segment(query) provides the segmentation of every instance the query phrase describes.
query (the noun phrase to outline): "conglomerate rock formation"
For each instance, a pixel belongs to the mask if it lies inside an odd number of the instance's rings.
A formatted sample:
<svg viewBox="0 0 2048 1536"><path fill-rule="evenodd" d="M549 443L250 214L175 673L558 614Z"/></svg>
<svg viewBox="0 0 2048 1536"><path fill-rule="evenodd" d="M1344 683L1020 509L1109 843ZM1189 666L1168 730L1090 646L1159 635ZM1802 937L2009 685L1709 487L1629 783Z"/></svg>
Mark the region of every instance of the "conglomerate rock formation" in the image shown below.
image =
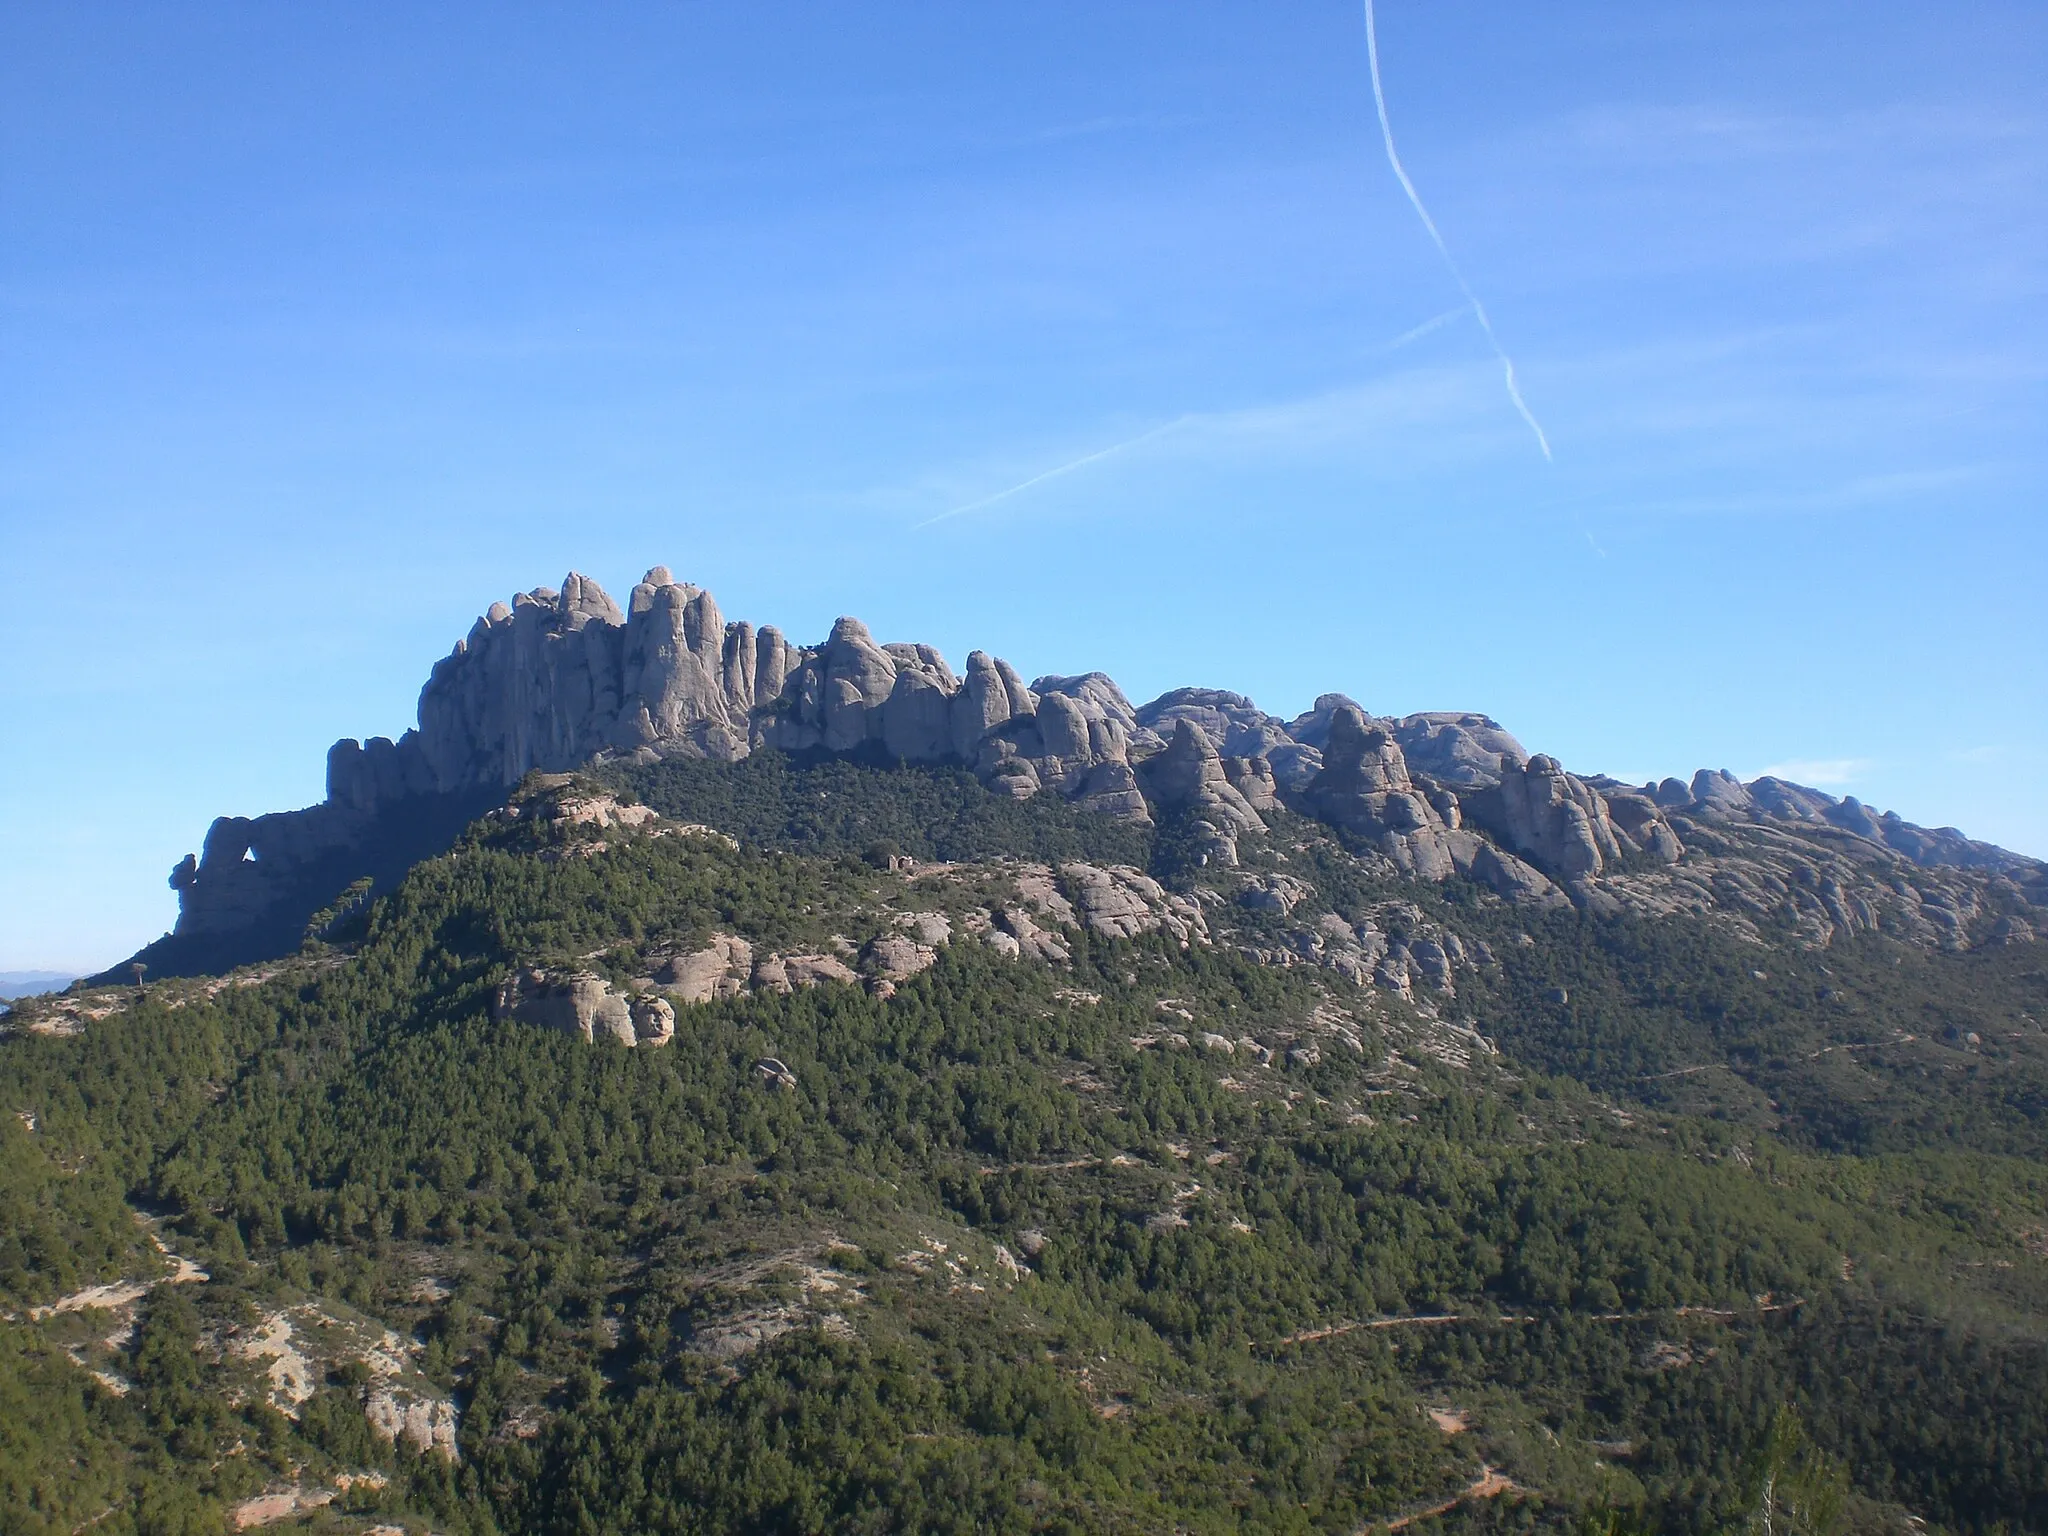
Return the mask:
<svg viewBox="0 0 2048 1536"><path fill-rule="evenodd" d="M1470 877L1509 901L1789 918L1817 938L1874 928L1951 946L1979 941L1978 928L2033 929L2016 911L2048 900L2048 871L2038 862L1768 777L1747 785L1720 771L1636 787L1567 772L1483 715L1435 712L1378 720L1341 693L1288 721L1231 692L1183 687L1136 708L1103 673L1025 680L1011 664L975 650L959 675L931 645L877 642L857 619L841 617L818 645L794 645L776 628L726 620L711 595L657 567L632 589L624 611L591 579L578 575L494 605L432 673L420 696L417 727L396 739L340 740L329 752L326 801L303 810L215 821L201 851L172 872L182 905L176 933L152 949L174 969L239 962L290 946L312 909L363 874L385 881L438 848L532 772L677 755L731 761L757 751L856 754L887 762L966 764L991 790L1022 799L1046 794L1142 826L1167 817L1190 827L1203 859L1227 865L1284 810L1342 829L1362 856L1415 879Z"/></svg>

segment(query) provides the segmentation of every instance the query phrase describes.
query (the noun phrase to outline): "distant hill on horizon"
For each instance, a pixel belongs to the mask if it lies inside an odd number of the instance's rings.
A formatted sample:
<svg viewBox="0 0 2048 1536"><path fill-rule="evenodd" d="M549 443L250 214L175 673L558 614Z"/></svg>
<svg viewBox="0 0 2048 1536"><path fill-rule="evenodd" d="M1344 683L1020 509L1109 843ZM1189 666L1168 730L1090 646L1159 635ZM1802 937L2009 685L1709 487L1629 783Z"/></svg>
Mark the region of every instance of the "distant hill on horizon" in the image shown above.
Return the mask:
<svg viewBox="0 0 2048 1536"><path fill-rule="evenodd" d="M18 971L0 971L0 1002L62 989L76 979L79 973L41 970L22 970Z"/></svg>

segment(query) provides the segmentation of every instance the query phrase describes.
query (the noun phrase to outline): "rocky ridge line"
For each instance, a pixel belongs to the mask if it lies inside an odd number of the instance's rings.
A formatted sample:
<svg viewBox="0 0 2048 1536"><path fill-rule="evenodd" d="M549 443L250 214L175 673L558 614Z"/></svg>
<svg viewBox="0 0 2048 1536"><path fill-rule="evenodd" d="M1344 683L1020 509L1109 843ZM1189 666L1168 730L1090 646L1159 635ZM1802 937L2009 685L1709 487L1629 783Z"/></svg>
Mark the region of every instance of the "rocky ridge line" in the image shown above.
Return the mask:
<svg viewBox="0 0 2048 1536"><path fill-rule="evenodd" d="M1393 871L1429 881L1467 875L1513 901L1656 910L1811 908L1830 932L1884 926L1887 892L1917 910L1905 927L1948 943L1993 906L1961 870L2048 905L2048 865L1772 778L1745 785L1722 771L1637 787L1569 773L1480 714L1431 713L1377 720L1339 693L1290 721L1267 715L1240 694L1184 687L1138 707L1103 673L1025 681L1011 664L975 650L958 676L932 646L877 642L857 619L840 618L820 645L794 646L774 627L726 621L711 595L657 567L633 588L624 611L592 580L578 575L494 605L432 673L420 697L418 727L397 739L341 740L329 751L326 801L300 811L219 819L170 877L181 898L177 939L231 938L273 918L288 892L344 865L412 817L421 856L530 773L678 755L732 761L756 751L863 753L889 761L966 763L990 789L1022 799L1045 794L1139 825L1168 814L1190 823L1203 860L1234 865L1239 839L1264 833L1273 812L1290 809L1343 829ZM1735 865L1710 875L1681 870L1702 838ZM1933 871L1932 903L1905 873Z"/></svg>

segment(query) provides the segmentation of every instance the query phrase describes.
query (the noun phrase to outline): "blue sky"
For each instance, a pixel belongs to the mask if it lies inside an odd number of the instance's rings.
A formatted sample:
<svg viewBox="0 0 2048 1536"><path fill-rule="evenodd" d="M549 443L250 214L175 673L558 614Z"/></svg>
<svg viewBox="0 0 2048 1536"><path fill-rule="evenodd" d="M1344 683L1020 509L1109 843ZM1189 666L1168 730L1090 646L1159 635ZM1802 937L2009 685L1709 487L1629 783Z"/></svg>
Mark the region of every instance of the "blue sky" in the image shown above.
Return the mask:
<svg viewBox="0 0 2048 1536"><path fill-rule="evenodd" d="M1498 365L1383 157L1355 5L89 6L0 10L0 543L12 599L0 607L0 967L103 965L167 928L176 908L163 877L214 817L315 801L330 740L403 730L427 670L492 600L580 569L620 591L656 562L714 590L726 610L813 640L849 611L889 638L997 650L1030 674L1105 668L1137 699L1188 682L1235 688L1284 715L1337 688L1381 712L1481 708L1574 769L1627 776L1779 768L1903 814L2048 856L2047 334L2048 14L2039 5L1382 3L1378 23L1388 107L1403 159L1492 323L1555 450L1547 462L1505 394Z"/></svg>

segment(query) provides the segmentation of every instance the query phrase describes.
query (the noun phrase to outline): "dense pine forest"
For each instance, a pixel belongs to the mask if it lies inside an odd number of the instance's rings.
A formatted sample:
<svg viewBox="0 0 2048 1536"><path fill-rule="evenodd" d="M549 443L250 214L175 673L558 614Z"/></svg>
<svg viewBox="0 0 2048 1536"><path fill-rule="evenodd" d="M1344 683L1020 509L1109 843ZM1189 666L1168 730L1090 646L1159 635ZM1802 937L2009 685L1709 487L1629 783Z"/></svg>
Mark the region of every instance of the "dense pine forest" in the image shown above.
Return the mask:
<svg viewBox="0 0 2048 1536"><path fill-rule="evenodd" d="M836 1531L2018 1531L2048 1529L2048 971L2036 943L1945 952L1866 934L1822 948L1695 919L1519 908L1462 879L1427 886L1374 872L1333 832L1284 815L1225 880L1170 821L1152 830L986 791L969 773L759 755L734 765L674 761L529 789L385 892L341 891L291 957L220 977L89 987L9 1015L0 1063L0 1524L13 1533L203 1533L261 1519L277 1530L577 1533ZM657 1047L535 1025L503 1002L521 966L636 996L724 934L760 954L840 956L855 979L676 1000L673 1036ZM1071 861L1146 869L1204 932L1060 930L1058 953L970 938L1030 868L1058 884ZM1285 877L1354 931L1369 920L1460 960L1437 989L1378 986L1290 956L1300 918L1235 894ZM952 934L883 984L866 961L915 921ZM662 819L580 821L548 807L607 792Z"/></svg>

